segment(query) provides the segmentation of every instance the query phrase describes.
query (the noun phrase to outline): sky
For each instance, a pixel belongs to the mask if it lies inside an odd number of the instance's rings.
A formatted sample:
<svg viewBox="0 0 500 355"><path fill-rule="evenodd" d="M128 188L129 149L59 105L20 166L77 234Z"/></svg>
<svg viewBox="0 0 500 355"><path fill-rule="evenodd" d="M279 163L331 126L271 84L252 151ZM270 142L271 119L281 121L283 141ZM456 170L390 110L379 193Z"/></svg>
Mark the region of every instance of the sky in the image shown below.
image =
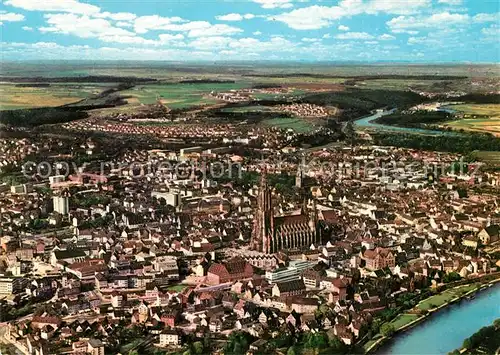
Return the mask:
<svg viewBox="0 0 500 355"><path fill-rule="evenodd" d="M498 63L500 58L500 1L493 0L158 0L2 0L0 7L1 60L139 60L206 61L270 60L275 61L366 61L459 62Z"/></svg>

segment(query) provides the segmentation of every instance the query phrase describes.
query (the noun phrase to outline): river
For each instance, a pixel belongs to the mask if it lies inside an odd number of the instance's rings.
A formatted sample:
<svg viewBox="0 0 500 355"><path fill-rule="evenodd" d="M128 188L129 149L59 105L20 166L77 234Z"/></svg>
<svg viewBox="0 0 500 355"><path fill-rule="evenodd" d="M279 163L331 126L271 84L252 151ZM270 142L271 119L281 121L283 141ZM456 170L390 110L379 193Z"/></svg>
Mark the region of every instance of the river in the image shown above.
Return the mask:
<svg viewBox="0 0 500 355"><path fill-rule="evenodd" d="M449 306L435 313L418 325L407 331L399 334L393 339L376 351L375 354L380 355L387 355L391 354L395 355L418 354L423 355L446 354L449 352L461 347L463 341L481 328L492 324L494 320L500 318L500 284L497 283L494 287L478 292L473 300L463 300L455 304Z"/></svg>
<svg viewBox="0 0 500 355"><path fill-rule="evenodd" d="M402 127L380 124L373 121L379 118L391 114L396 111L395 109L388 111L384 111L380 110L369 116L356 120L354 124L356 128L365 129L371 129L404 133L422 134L429 135L437 136L450 135L458 135L458 132L453 132L436 130L417 128Z"/></svg>

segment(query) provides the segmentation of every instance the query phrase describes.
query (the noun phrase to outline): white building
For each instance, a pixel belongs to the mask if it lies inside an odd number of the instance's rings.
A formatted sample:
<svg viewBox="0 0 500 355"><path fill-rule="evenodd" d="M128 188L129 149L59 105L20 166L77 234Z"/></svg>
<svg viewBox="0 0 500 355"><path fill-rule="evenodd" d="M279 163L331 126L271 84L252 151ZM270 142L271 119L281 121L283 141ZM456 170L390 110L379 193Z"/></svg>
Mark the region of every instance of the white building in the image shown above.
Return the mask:
<svg viewBox="0 0 500 355"><path fill-rule="evenodd" d="M68 197L60 196L55 196L54 195L53 200L54 211L59 213L63 215L65 215L69 214L69 199Z"/></svg>

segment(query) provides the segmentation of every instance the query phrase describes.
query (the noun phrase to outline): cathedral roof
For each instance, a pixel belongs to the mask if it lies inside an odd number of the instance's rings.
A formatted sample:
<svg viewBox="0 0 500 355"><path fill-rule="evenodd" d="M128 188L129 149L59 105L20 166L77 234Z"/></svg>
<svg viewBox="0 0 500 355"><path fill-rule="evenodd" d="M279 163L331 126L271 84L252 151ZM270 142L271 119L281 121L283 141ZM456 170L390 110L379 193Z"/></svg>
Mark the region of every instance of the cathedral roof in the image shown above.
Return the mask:
<svg viewBox="0 0 500 355"><path fill-rule="evenodd" d="M297 225L306 223L306 225L309 221L309 216L302 214L297 214L299 215L294 215L282 216L274 217L274 222L276 227L282 226Z"/></svg>

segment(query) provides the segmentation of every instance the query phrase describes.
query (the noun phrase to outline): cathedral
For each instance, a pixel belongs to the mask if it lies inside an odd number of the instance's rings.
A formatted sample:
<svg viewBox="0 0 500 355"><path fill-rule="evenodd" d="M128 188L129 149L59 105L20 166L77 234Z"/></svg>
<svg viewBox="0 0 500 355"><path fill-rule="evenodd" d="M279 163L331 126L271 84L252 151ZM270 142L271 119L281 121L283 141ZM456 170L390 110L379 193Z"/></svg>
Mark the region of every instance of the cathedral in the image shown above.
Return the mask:
<svg viewBox="0 0 500 355"><path fill-rule="evenodd" d="M320 233L317 226L317 217L315 211L310 216L304 207L300 213L291 215L275 216L272 200L271 193L267 180L265 172L261 177L258 199L258 205L255 217L251 240L251 248L262 253L269 254L288 249L295 249L308 248L311 244L320 242Z"/></svg>

